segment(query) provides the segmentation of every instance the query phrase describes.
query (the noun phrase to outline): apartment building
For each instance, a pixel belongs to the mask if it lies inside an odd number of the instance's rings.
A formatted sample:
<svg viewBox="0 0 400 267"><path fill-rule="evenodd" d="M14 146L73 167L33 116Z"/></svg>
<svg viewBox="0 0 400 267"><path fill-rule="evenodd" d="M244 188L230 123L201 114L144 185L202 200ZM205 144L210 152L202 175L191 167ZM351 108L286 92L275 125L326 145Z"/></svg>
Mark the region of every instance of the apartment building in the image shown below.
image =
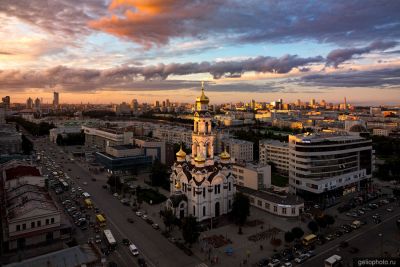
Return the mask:
<svg viewBox="0 0 400 267"><path fill-rule="evenodd" d="M232 173L235 177L235 184L241 186L253 189L254 190L263 190L271 186L271 166L267 165L262 166L256 165L249 163L245 164L234 164L232 168Z"/></svg>
<svg viewBox="0 0 400 267"><path fill-rule="evenodd" d="M289 167L289 148L287 142L281 142L278 140L261 140L259 144L259 160L260 164L265 165L269 164L267 162L272 162L276 168L277 171L285 175L288 175Z"/></svg>
<svg viewBox="0 0 400 267"><path fill-rule="evenodd" d="M297 194L312 198L334 198L359 189L368 185L372 176L373 160L372 141L356 135L352 135L346 132L323 132L319 133L294 135L289 135L289 178L290 190Z"/></svg>
<svg viewBox="0 0 400 267"><path fill-rule="evenodd" d="M127 131L123 128L115 128L97 127L81 126L85 134L85 147L97 148L101 151L105 151L107 146L115 146L120 145L131 144L133 135L133 132Z"/></svg>
<svg viewBox="0 0 400 267"><path fill-rule="evenodd" d="M153 131L153 137L165 142L173 144L180 144L182 141L186 146L187 147L191 147L192 145L192 130L184 127L175 126L163 125L158 125Z"/></svg>
<svg viewBox="0 0 400 267"><path fill-rule="evenodd" d="M230 139L225 145L227 146L227 150L230 154L232 158L236 162L249 162L253 161L253 148L254 144L253 142L237 139Z"/></svg>

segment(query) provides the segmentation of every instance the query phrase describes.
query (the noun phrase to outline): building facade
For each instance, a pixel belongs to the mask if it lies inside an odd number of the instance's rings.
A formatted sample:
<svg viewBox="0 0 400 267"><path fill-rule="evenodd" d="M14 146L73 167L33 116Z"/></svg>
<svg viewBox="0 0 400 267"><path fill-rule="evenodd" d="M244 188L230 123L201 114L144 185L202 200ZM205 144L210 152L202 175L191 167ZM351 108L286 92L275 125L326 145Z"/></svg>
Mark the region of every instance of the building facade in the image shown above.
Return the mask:
<svg viewBox="0 0 400 267"><path fill-rule="evenodd" d="M306 198L311 197L317 197L333 201L333 199L349 192L358 190L362 187L367 186L372 176L373 155L372 152L372 141L356 135L351 135L345 132L322 132L320 133L293 135L289 136L289 179L290 189L297 194L302 195Z"/></svg>
<svg viewBox="0 0 400 267"><path fill-rule="evenodd" d="M101 151L105 151L107 146L115 146L120 145L131 144L133 135L132 131L124 131L123 129L115 128L99 128L95 127L81 126L85 134L85 146L93 148L97 148Z"/></svg>
<svg viewBox="0 0 400 267"><path fill-rule="evenodd" d="M254 190L263 190L271 186L271 166L267 165L262 166L258 166L253 164L248 163L246 164L233 164L232 172L235 177L235 181L236 185L237 185L253 189Z"/></svg>
<svg viewBox="0 0 400 267"><path fill-rule="evenodd" d="M259 160L260 164L265 165L269 163L267 162L272 162L276 168L277 171L285 175L288 175L289 167L289 150L288 143L284 142L281 142L277 140L261 140L259 146Z"/></svg>
<svg viewBox="0 0 400 267"><path fill-rule="evenodd" d="M254 143L249 141L237 139L230 139L228 143L224 145L227 145L227 150L235 162L249 162L253 161L253 149Z"/></svg>
<svg viewBox="0 0 400 267"><path fill-rule="evenodd" d="M191 215L195 217L200 221L214 218L227 213L231 211L235 192L234 179L230 155L225 151L218 157L214 157L214 142L215 136L212 130L211 117L208 107L209 99L204 93L204 88L202 88L202 94L196 100L194 119L194 129L192 133L192 155L187 155L182 149L176 154L177 159L172 168L172 173L170 177L170 182L171 186L170 191L171 195L167 201L166 208L173 210L176 217L181 218Z"/></svg>

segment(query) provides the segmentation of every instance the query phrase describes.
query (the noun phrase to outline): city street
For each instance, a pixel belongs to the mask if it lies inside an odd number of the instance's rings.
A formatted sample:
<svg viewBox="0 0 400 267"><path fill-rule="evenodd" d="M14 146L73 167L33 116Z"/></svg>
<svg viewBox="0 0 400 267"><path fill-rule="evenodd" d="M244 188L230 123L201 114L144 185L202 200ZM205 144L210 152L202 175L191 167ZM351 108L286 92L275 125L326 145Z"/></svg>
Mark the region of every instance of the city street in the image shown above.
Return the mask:
<svg viewBox="0 0 400 267"><path fill-rule="evenodd" d="M394 212L389 213L385 210L387 206L385 206L370 212L359 219L367 220L367 224L349 234L343 236L322 246L318 246L315 250L316 255L305 263L304 266L323 266L324 260L335 254L340 255L344 261L344 266L353 266L352 259L356 257L387 257L384 252L386 251L390 254L396 253L397 249L400 248L400 232L396 225L396 221L400 215L400 210L399 206L396 206ZM373 223L371 216L377 213L381 214L382 222L378 224ZM340 248L339 244L343 241L347 241L350 245L346 248ZM359 249L359 253L350 253L349 248L351 247L355 247Z"/></svg>
<svg viewBox="0 0 400 267"><path fill-rule="evenodd" d="M92 181L92 176L90 172L69 159L73 157L62 152L62 148L50 143L47 139L42 138L34 140L35 148L38 151L44 150L49 157L55 160L57 164L61 166L63 171L75 181L76 185L81 187L90 194L95 206L105 213L107 221L107 228L111 229L119 244L123 238L127 238L139 248L141 258L144 257L149 266L194 266L201 262L194 257L189 257L174 245L167 240L160 232L154 229L142 219L138 218L130 208L121 204L119 200L111 195L107 190L102 188L106 181ZM123 266L133 266L137 261L127 248L122 245L109 257ZM136 221L132 224L127 221L128 216L132 218ZM50 152L56 153L57 157L52 157ZM83 185L85 181L88 185ZM79 175L80 179L76 179ZM53 151L49 150L52 147Z"/></svg>

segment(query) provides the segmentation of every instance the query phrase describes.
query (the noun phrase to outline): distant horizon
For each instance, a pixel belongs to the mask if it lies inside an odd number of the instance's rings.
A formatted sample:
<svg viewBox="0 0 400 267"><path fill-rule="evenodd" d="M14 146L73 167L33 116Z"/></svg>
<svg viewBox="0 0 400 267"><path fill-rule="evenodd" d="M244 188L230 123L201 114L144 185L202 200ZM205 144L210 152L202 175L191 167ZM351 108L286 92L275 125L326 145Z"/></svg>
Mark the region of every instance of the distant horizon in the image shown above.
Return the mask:
<svg viewBox="0 0 400 267"><path fill-rule="evenodd" d="M136 98L141 102L151 102L157 99L174 98L178 101L192 102L200 89L200 82L205 81L207 93L214 103L257 100L265 103L282 98L289 102L313 98L338 103L346 96L349 103L367 103L371 105L400 105L400 24L397 19L400 12L400 1L388 0L382 5L373 0L326 0L323 4L310 1L274 0L235 1L227 0L212 1L150 0L145 2L128 0L78 1L72 5L60 0L54 0L51 5L44 1L18 1L4 0L0 6L0 36L2 43L0 50L0 95L10 95L16 102L24 102L28 97L50 99L53 91L61 92L61 102L121 103Z"/></svg>

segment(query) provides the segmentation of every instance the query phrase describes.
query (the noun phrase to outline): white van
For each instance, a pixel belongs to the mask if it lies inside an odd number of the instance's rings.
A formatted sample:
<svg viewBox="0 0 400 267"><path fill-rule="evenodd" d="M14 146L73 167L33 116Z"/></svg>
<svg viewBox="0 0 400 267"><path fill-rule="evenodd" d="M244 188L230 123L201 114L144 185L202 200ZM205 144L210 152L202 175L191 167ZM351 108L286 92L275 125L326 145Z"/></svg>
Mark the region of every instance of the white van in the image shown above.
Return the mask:
<svg viewBox="0 0 400 267"><path fill-rule="evenodd" d="M129 249L134 256L138 256L139 254L139 252L136 246L132 244L130 244L129 247Z"/></svg>
<svg viewBox="0 0 400 267"><path fill-rule="evenodd" d="M90 194L86 192L84 192L83 191L82 196L86 198L90 198Z"/></svg>

